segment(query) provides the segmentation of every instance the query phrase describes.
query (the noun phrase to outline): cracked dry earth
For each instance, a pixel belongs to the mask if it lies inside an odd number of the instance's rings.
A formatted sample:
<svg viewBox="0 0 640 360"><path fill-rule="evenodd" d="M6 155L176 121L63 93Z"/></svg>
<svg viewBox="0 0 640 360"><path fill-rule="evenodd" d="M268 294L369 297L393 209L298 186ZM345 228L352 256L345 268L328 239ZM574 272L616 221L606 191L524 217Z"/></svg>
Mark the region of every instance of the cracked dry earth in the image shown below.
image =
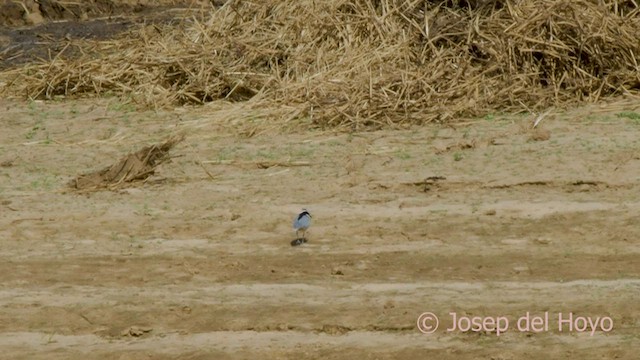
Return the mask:
<svg viewBox="0 0 640 360"><path fill-rule="evenodd" d="M315 131L290 135L266 133L250 138L239 137L229 125L218 121L215 107L159 112L135 111L110 99L26 104L2 99L0 123L0 347L3 359L286 359L634 359L640 347L640 240L638 223L640 179L640 125L636 119L619 115L640 110L633 101L553 113L542 122L544 137L527 129L531 116L498 116L455 127L429 126L407 130L346 134ZM74 175L106 166L140 147L163 140L179 131L187 136L148 182L121 190L77 194L65 188ZM459 316L506 317L512 322L506 332L452 330L451 311ZM608 331L558 330L557 313L592 319L610 317L613 327ZM314 215L308 244L292 248L291 218L304 206ZM551 315L548 331L520 332L514 322L525 313ZM440 327L429 336L417 329L417 316L428 311L440 316Z"/></svg>

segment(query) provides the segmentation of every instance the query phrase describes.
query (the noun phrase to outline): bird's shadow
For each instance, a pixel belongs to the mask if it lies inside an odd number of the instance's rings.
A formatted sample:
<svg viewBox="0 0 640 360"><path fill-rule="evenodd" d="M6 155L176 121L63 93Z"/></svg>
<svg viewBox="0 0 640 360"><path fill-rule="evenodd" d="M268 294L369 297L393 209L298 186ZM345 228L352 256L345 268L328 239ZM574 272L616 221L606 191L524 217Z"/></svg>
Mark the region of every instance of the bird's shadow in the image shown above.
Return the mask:
<svg viewBox="0 0 640 360"><path fill-rule="evenodd" d="M291 241L291 246L298 246L303 244L307 242L307 239L305 238L298 238Z"/></svg>

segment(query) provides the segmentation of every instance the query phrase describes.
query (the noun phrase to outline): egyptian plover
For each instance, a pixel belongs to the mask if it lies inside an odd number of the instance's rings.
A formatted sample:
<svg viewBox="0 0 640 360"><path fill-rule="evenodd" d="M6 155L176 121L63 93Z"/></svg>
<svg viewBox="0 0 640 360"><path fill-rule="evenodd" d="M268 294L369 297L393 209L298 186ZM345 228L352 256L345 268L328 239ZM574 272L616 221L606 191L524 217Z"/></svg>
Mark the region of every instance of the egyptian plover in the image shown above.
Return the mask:
<svg viewBox="0 0 640 360"><path fill-rule="evenodd" d="M311 215L306 209L302 209L301 213L297 215L293 222L293 228L295 229L296 233L297 240L301 239L304 242L306 242L306 232L311 224ZM299 233L302 233L302 237L299 236Z"/></svg>

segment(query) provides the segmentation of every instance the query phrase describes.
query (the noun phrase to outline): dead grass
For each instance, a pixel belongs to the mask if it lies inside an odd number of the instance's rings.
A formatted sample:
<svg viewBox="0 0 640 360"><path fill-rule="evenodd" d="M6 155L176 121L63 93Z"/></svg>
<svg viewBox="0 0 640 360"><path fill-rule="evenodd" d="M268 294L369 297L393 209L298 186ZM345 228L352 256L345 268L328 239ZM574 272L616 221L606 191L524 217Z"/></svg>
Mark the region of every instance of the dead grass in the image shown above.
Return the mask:
<svg viewBox="0 0 640 360"><path fill-rule="evenodd" d="M189 19L182 28L147 26L117 40L106 42L69 42L84 55L76 58L65 58L64 51L45 63L32 65L0 75L7 82L1 92L36 98L50 98L60 95L71 96L117 94L154 108L189 103L201 104L221 99L245 103L249 108L265 110L267 115L254 122L242 122L238 127L287 126L291 123L323 128L354 129L392 127L436 121L448 122L496 111L537 110L581 102L595 102L605 97L637 93L640 88L640 68L637 57L640 52L640 9L634 1L558 1L554 0L432 1L379 0L285 1L266 0L258 2L230 1L220 8L207 10L205 20Z"/></svg>
<svg viewBox="0 0 640 360"><path fill-rule="evenodd" d="M155 173L156 168L162 163L169 159L169 152L175 145L183 140L184 136L175 136L162 143L149 146L143 148L134 153L129 154L116 163L97 171L86 174L80 175L70 181L69 186L75 190L86 192L107 189L113 190L128 186L136 182L143 181Z"/></svg>

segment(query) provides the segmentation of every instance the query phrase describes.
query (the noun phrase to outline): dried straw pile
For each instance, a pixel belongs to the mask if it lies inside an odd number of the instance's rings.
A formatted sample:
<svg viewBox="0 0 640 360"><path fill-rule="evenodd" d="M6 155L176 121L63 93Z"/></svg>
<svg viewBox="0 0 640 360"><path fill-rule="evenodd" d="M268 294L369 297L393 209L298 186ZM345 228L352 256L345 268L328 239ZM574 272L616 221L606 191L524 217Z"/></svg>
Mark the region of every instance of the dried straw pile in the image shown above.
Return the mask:
<svg viewBox="0 0 640 360"><path fill-rule="evenodd" d="M84 56L66 60L63 54L46 64L33 66L17 71L6 89L32 97L50 97L58 94L73 95L115 92L152 106L207 102L218 99L247 102L248 106L273 110L271 121L301 119L312 122L314 126L357 128L456 120L460 117L478 116L489 111L533 109L584 101L592 102L606 96L637 92L640 88L640 10L636 1L590 0L469 0L465 1L333 0L267 0L255 2L232 0L220 9L212 10L205 21L188 20L181 29L148 27L117 41L80 44Z"/></svg>

